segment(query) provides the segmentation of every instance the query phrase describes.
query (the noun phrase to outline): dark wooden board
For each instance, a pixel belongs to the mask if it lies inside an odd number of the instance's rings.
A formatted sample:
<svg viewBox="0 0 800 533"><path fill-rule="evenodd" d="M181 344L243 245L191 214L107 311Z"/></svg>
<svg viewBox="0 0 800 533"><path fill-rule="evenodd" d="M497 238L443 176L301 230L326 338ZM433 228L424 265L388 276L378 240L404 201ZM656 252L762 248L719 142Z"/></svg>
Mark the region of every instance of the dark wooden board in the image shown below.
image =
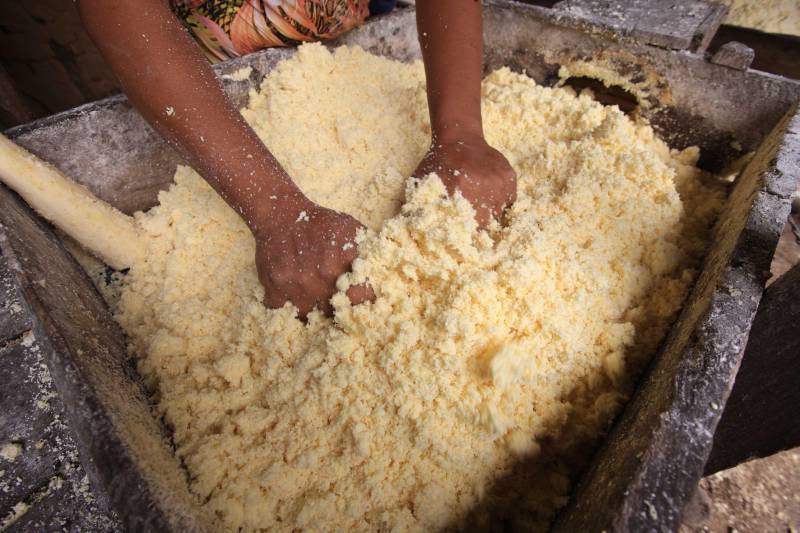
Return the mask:
<svg viewBox="0 0 800 533"><path fill-rule="evenodd" d="M0 348L13 339L18 337L31 328L31 319L25 301L21 297L14 279L4 258L0 255ZM0 241L0 251L4 242Z"/></svg>
<svg viewBox="0 0 800 533"><path fill-rule="evenodd" d="M4 258L0 256L0 294L5 309L12 306L19 309L12 314L0 312L0 328L14 333L0 338L0 417L0 447L13 446L19 454L0 457L0 529L11 531L119 531L122 524L90 485L78 453L76 442L65 418L65 410L43 358L42 348L31 328L33 319L19 293Z"/></svg>
<svg viewBox="0 0 800 533"><path fill-rule="evenodd" d="M714 444L705 469L706 475L732 467L751 458L768 456L774 453L800 445L800 265L796 265L768 288L760 306L740 369L714 437Z"/></svg>
<svg viewBox="0 0 800 533"><path fill-rule="evenodd" d="M705 50L727 12L727 8L723 5L701 0L683 0L679 2L672 0L564 0L553 5L553 9L561 10L576 18L638 40L642 43L677 50L688 50L694 52L701 52Z"/></svg>

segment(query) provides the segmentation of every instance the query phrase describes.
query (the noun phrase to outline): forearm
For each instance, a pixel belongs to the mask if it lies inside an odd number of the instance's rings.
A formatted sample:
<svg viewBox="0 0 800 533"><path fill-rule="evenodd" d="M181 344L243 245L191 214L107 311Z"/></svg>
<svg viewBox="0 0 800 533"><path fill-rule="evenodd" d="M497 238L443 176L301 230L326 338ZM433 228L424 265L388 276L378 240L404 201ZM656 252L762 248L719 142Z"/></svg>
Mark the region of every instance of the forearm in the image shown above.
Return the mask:
<svg viewBox="0 0 800 533"><path fill-rule="evenodd" d="M416 6L418 31L425 67L429 108L434 139L444 140L455 139L465 135L482 135L480 100L482 53L482 6L480 0L418 0Z"/></svg>
<svg viewBox="0 0 800 533"><path fill-rule="evenodd" d="M435 172L452 195L457 191L474 206L479 227L484 227L516 200L515 172L503 155L487 143L483 135L481 112L482 38L482 5L480 0L416 0L418 32L424 60L432 134L431 147L416 170L414 175L420 178Z"/></svg>
<svg viewBox="0 0 800 533"><path fill-rule="evenodd" d="M170 10L166 0L144 0L118 2L107 0L80 0L79 8L87 30L118 77L129 99L146 120L196 169L245 220L255 232L272 223L279 224L286 218L292 216L291 207L308 202L276 160L225 96L213 71L186 31Z"/></svg>

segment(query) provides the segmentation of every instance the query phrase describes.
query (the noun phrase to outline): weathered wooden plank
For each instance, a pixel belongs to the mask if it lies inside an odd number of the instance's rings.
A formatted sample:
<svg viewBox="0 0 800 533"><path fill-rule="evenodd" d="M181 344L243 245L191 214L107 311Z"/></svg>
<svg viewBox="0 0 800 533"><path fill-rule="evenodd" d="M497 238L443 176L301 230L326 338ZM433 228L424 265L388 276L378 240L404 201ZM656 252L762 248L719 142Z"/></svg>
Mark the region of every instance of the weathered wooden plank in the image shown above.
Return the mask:
<svg viewBox="0 0 800 533"><path fill-rule="evenodd" d="M767 33L756 30L734 26L722 25L715 35L709 47L710 52L714 52L726 43L733 41L741 42L754 51L754 58L750 67L753 69L800 80L800 63L797 59L800 55L800 37L794 36Z"/></svg>
<svg viewBox="0 0 800 533"><path fill-rule="evenodd" d="M725 6L701 0L684 0L680 2L668 0L564 0L553 5L554 9L563 11L576 18L632 38L646 44L677 50L688 50L694 52L705 51L728 10Z"/></svg>
<svg viewBox="0 0 800 533"><path fill-rule="evenodd" d="M0 390L0 445L5 451L0 457L0 528L8 527L8 531L118 531L121 526L116 515L104 506L102 498L98 499L88 482L85 470L81 463L74 438L64 419L64 406L57 393L44 360L41 345L36 340L33 332L29 330L20 336L6 343L5 348L0 349Z"/></svg>
<svg viewBox="0 0 800 533"><path fill-rule="evenodd" d="M0 349L9 340L17 337L31 328L31 320L25 303L18 291L17 285L14 281L5 257L0 255ZM4 244L0 239L0 253L1 255Z"/></svg>
<svg viewBox="0 0 800 533"><path fill-rule="evenodd" d="M734 386L715 434L713 447L705 469L706 475L734 466L751 458L762 457L800 445L800 417L797 412L800 407L800 265L796 265L767 289L754 321L747 347Z"/></svg>

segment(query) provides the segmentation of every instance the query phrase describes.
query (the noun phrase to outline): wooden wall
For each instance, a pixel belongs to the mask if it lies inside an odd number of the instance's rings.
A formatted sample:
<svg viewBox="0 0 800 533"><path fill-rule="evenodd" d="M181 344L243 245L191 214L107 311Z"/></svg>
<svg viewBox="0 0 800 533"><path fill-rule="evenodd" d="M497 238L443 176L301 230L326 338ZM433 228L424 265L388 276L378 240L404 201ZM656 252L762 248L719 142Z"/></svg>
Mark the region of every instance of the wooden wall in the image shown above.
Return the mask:
<svg viewBox="0 0 800 533"><path fill-rule="evenodd" d="M71 108L86 102L107 96L117 91L118 83L83 28L73 0L0 0L0 129Z"/></svg>

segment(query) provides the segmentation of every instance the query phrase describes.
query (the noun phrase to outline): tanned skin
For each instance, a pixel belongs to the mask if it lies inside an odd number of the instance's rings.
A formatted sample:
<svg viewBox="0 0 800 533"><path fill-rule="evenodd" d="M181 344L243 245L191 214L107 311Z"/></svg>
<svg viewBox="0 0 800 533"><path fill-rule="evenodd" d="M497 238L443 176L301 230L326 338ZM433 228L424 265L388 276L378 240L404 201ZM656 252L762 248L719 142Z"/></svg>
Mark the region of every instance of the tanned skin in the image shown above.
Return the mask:
<svg viewBox="0 0 800 533"><path fill-rule="evenodd" d="M315 307L331 315L330 297L336 292L336 278L348 271L357 255L356 232L364 226L349 215L322 207L308 199L228 100L207 60L164 0L78 0L79 11L88 32L119 79L125 93L142 116L186 159L245 221L255 237L258 276L266 291L265 305L276 309L291 301L304 317ZM432 130L431 148L414 174L438 173L451 193L458 189L476 207L477 219L482 226L514 201L516 192L515 174L504 157L487 144L483 136L480 107L482 36L481 3L477 0L417 0L417 20L425 65ZM375 298L370 287L351 287L347 294L354 305Z"/></svg>
<svg viewBox="0 0 800 533"><path fill-rule="evenodd" d="M421 177L433 172L437 173L452 195L456 189L474 206L479 225L483 227L494 217L498 216L516 200L516 175L506 158L486 142L483 131L481 113L482 25L482 6L480 0L417 0L416 7L418 32L423 55L427 85L427 94L432 130L431 147L416 170L414 176Z"/></svg>

